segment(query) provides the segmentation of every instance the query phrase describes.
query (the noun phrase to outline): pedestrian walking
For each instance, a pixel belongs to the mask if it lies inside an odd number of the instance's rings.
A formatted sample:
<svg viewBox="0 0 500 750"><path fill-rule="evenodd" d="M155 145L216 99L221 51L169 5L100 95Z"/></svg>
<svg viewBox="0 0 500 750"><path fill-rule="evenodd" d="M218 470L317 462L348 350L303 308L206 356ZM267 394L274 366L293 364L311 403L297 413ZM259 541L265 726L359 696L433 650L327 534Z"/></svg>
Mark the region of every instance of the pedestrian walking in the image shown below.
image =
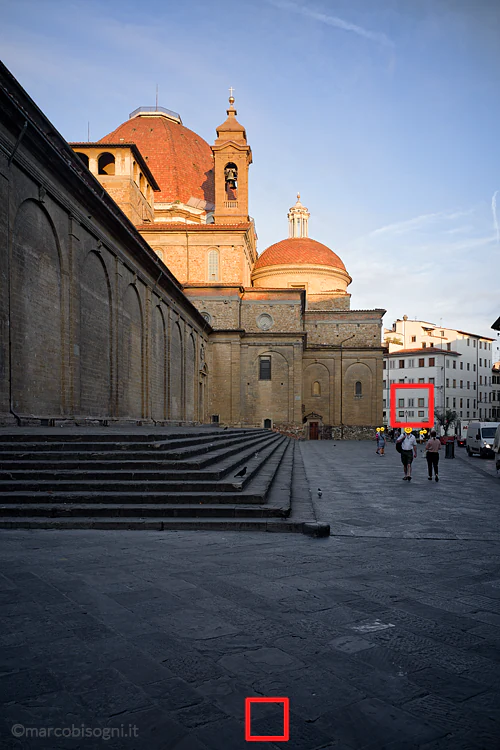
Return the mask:
<svg viewBox="0 0 500 750"><path fill-rule="evenodd" d="M384 433L382 430L378 430L376 438L377 442L377 450L376 452L380 455L386 455L384 454L385 446L386 442Z"/></svg>
<svg viewBox="0 0 500 750"><path fill-rule="evenodd" d="M426 450L426 458L428 466L428 480L432 481L433 467L434 469L434 478L437 483L439 480L438 472L439 456L439 452L441 448L441 441L436 436L436 430L431 430L431 436L426 445L425 452Z"/></svg>
<svg viewBox="0 0 500 750"><path fill-rule="evenodd" d="M401 444L401 459L404 469L404 474L403 481L411 481L412 465L413 460L417 457L417 445L415 437L412 433L411 427L407 427L397 440L396 442Z"/></svg>

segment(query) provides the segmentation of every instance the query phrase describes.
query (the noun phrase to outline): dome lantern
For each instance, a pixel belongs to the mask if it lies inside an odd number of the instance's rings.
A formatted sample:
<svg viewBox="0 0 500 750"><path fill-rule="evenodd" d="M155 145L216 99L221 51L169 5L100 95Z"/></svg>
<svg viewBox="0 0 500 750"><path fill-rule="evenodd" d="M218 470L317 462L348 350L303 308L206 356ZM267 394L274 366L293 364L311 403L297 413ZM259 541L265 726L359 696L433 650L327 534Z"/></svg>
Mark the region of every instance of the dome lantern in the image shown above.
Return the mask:
<svg viewBox="0 0 500 750"><path fill-rule="evenodd" d="M307 208L303 206L300 200L300 193L297 193L297 201L295 205L289 209L288 217L289 225L289 238L303 238L308 237L308 221L310 214Z"/></svg>

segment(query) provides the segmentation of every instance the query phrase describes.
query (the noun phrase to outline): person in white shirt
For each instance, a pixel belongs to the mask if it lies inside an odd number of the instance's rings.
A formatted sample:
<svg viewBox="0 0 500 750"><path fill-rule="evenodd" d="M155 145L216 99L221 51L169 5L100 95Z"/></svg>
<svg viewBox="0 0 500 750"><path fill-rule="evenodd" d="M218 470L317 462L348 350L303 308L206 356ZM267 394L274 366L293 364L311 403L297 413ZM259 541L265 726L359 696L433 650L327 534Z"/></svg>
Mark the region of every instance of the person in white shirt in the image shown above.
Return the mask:
<svg viewBox="0 0 500 750"><path fill-rule="evenodd" d="M401 459L404 469L404 474L403 481L411 481L412 460L417 457L417 444L416 439L412 432L411 428L407 427L397 440L397 443L401 443Z"/></svg>

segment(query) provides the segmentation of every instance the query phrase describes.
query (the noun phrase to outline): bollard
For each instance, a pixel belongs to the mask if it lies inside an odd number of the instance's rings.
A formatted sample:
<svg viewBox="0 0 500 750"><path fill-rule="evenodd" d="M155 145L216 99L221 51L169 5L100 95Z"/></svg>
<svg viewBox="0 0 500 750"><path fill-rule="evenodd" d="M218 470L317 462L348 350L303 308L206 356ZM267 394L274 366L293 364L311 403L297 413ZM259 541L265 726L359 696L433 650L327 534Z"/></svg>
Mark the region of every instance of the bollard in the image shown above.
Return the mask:
<svg viewBox="0 0 500 750"><path fill-rule="evenodd" d="M454 441L450 441L446 443L445 450L445 458L448 459L454 459Z"/></svg>

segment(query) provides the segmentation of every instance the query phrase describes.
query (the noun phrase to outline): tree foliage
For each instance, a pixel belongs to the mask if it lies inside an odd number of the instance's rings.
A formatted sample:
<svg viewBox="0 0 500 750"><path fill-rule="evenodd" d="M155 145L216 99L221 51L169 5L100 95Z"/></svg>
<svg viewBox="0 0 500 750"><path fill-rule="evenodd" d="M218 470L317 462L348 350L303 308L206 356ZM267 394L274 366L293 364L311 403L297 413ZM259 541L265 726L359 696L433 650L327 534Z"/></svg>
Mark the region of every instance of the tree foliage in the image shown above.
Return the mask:
<svg viewBox="0 0 500 750"><path fill-rule="evenodd" d="M438 424L444 429L444 434L447 435L450 427L454 423L458 422L459 418L458 414L455 410L447 409L443 412L435 411L435 419Z"/></svg>

